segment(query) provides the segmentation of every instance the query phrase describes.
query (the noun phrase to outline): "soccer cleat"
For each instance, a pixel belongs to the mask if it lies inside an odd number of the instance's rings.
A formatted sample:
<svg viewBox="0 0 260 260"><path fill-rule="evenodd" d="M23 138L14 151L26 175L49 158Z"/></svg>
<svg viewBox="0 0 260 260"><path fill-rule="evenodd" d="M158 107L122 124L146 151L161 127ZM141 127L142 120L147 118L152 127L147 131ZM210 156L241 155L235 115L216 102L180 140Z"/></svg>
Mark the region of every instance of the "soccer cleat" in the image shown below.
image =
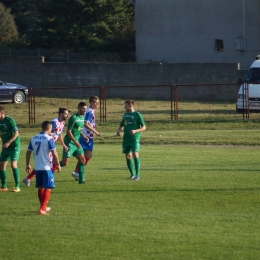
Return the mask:
<svg viewBox="0 0 260 260"><path fill-rule="evenodd" d="M135 179L135 175L132 175L128 178L131 179L133 179L131 180Z"/></svg>
<svg viewBox="0 0 260 260"><path fill-rule="evenodd" d="M134 180L140 180L140 177L139 176L135 176Z"/></svg>
<svg viewBox="0 0 260 260"><path fill-rule="evenodd" d="M82 181L79 181L79 184L86 184L86 182L84 178Z"/></svg>
<svg viewBox="0 0 260 260"><path fill-rule="evenodd" d="M4 188L0 188L0 192L3 192L8 191L8 188L6 187Z"/></svg>
<svg viewBox="0 0 260 260"><path fill-rule="evenodd" d="M45 211L48 212L51 210L51 207L46 207Z"/></svg>
<svg viewBox="0 0 260 260"><path fill-rule="evenodd" d="M25 182L26 187L29 187L30 185L30 181L27 177L23 179L24 184Z"/></svg>
<svg viewBox="0 0 260 260"><path fill-rule="evenodd" d="M13 192L20 192L20 188L18 187L14 187L12 191Z"/></svg>
<svg viewBox="0 0 260 260"><path fill-rule="evenodd" d="M72 172L72 174L71 174L73 178L77 181L79 180L79 173L77 172Z"/></svg>
<svg viewBox="0 0 260 260"><path fill-rule="evenodd" d="M38 214L43 215L48 215L48 214L47 210L41 210L41 208L38 212Z"/></svg>

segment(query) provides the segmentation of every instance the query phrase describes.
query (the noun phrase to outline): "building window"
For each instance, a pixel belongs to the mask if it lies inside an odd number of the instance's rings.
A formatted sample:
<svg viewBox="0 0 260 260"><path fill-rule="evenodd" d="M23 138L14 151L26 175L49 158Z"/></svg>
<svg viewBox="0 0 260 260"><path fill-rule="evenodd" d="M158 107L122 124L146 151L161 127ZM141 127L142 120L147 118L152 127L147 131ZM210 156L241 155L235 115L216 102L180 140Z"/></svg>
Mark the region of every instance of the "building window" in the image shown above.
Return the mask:
<svg viewBox="0 0 260 260"><path fill-rule="evenodd" d="M223 40L219 39L215 39L215 45L214 46L215 50L219 51L223 51L224 49L224 45Z"/></svg>

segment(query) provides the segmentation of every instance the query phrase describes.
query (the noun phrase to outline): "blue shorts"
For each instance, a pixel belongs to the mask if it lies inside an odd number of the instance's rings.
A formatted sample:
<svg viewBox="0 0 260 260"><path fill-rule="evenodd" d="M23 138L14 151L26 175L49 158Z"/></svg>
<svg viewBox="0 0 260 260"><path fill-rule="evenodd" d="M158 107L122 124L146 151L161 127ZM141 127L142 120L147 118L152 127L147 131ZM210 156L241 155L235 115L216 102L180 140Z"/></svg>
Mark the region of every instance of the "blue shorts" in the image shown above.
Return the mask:
<svg viewBox="0 0 260 260"><path fill-rule="evenodd" d="M52 171L53 170L35 170L36 176L36 188L41 187L43 187L45 189L51 189L55 187L54 179L54 175Z"/></svg>
<svg viewBox="0 0 260 260"><path fill-rule="evenodd" d="M83 150L92 151L93 151L94 141L93 143L93 138L89 138L89 141L87 142L81 137L80 136L79 141L80 143L83 149Z"/></svg>

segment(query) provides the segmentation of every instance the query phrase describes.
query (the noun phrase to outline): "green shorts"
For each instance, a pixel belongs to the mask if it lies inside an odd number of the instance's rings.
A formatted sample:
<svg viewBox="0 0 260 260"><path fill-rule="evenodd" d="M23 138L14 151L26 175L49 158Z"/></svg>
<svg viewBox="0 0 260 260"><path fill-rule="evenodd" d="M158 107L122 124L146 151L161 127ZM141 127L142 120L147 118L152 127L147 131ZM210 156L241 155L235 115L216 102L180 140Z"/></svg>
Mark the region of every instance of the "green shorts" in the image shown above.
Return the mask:
<svg viewBox="0 0 260 260"><path fill-rule="evenodd" d="M68 145L67 144L68 149L66 152L64 148L63 151L63 158L71 158L72 156L76 156L82 154L84 154L84 151L82 147L78 148L77 149L76 145L72 144Z"/></svg>
<svg viewBox="0 0 260 260"><path fill-rule="evenodd" d="M130 141L132 142L127 141L123 141L122 146L122 152L125 153L135 152L139 152L140 148L140 144L139 140L134 140L136 141Z"/></svg>
<svg viewBox="0 0 260 260"><path fill-rule="evenodd" d="M20 147L15 147L9 148L10 147L6 148L3 148L0 156L0 160L1 162L10 161L18 161L18 160L20 156Z"/></svg>

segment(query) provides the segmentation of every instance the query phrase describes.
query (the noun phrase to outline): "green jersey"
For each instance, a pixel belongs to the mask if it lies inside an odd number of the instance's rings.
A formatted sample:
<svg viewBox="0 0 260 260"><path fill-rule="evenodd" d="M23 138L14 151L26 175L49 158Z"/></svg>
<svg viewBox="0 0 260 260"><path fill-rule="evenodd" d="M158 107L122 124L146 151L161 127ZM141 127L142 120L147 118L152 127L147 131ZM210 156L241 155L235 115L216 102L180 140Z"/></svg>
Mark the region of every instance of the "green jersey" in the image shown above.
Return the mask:
<svg viewBox="0 0 260 260"><path fill-rule="evenodd" d="M80 135L80 134L84 126L84 115L80 116L77 112L76 114L72 115L69 120L68 123L68 130L71 130L71 132L74 137L78 142ZM74 142L70 139L68 135L67 134L64 138L64 142L66 145L72 142L74 145Z"/></svg>
<svg viewBox="0 0 260 260"><path fill-rule="evenodd" d="M10 139L18 129L18 128L14 119L10 118L12 117L5 116L3 120L1 121L0 122L0 136L2 140L2 144L3 144L9 141ZM18 136L9 146L8 148L20 147L20 136Z"/></svg>
<svg viewBox="0 0 260 260"><path fill-rule="evenodd" d="M133 112L129 112L125 113L123 117L121 123L120 121L120 126L124 127L124 133L123 140L132 142L130 141L140 140L141 134L140 132L137 133L133 135L130 134L130 131L133 130L139 129L141 127L145 125L145 123L142 116L139 112L135 111Z"/></svg>

